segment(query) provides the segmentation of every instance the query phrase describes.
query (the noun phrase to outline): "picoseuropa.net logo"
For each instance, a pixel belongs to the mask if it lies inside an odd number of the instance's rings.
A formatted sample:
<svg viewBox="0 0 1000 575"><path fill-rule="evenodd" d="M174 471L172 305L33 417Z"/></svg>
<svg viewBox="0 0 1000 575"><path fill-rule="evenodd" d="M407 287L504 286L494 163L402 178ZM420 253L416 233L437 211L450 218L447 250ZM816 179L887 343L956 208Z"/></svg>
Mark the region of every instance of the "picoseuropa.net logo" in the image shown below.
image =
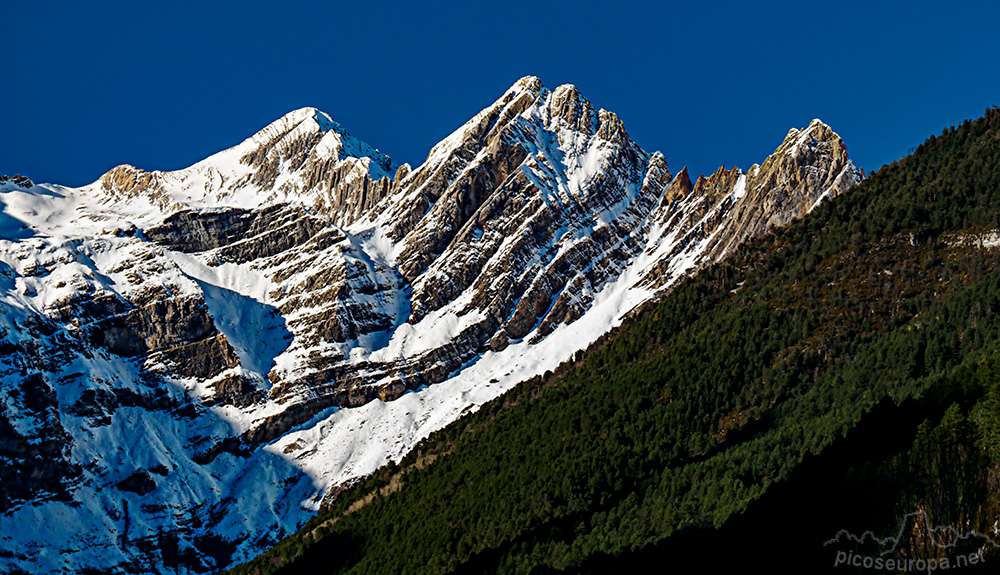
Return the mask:
<svg viewBox="0 0 1000 575"><path fill-rule="evenodd" d="M986 553L989 549L1000 547L996 537L1000 533L999 522L994 524L991 535L974 531L962 532L948 525L933 526L923 510L904 515L897 535L879 538L871 531L866 531L859 536L845 530L839 531L835 537L825 542L824 546L834 548L833 567L839 567L891 572L931 573L936 571L981 566L986 562ZM905 534L918 530L925 534L928 548L936 550L936 557L918 559L901 555L900 543L905 540Z"/></svg>
<svg viewBox="0 0 1000 575"><path fill-rule="evenodd" d="M985 562L982 555L985 550L981 549L973 553L961 554L951 557L923 559L883 557L860 554L856 555L852 552L837 551L834 561L834 567L851 567L890 571L905 572L929 573L941 569L947 569L973 566Z"/></svg>

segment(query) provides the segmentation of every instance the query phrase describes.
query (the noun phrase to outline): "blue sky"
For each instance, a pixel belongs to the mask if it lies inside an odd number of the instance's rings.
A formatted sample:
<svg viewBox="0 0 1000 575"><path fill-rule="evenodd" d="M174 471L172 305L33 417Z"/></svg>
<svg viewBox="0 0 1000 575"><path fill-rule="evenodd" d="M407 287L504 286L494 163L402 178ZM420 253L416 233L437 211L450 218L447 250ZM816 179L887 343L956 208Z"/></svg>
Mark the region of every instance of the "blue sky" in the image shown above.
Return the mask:
<svg viewBox="0 0 1000 575"><path fill-rule="evenodd" d="M575 83L595 105L617 112L631 135L645 150L662 150L674 172L687 164L694 173L711 172L721 165L748 167L773 151L788 130L820 117L844 137L851 157L868 170L901 157L929 136L1000 103L999 3L870 1L760 3L740 2L525 2L513 0L500 3L438 2L180 2L162 3L71 2L5 2L0 10L4 38L0 50L0 174L22 173L40 181L82 186L117 164L130 163L148 170L182 168L236 143L293 108L312 105L325 111L355 134L399 161L418 165L432 146L502 94L519 76L536 75L549 87Z"/></svg>

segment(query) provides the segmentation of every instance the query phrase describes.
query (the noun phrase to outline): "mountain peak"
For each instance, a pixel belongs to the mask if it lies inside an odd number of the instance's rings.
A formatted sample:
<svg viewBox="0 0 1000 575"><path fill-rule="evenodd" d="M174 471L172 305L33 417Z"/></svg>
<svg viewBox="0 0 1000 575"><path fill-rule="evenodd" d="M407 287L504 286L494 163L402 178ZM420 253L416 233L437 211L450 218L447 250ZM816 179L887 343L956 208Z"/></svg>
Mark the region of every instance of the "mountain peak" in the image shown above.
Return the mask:
<svg viewBox="0 0 1000 575"><path fill-rule="evenodd" d="M335 121L327 114L314 107L304 107L289 112L273 122L231 150L239 150L241 163L251 163L264 149L287 153L293 148L300 147L307 139L313 148L312 152L320 159L333 158L342 161L350 157L357 158L370 158L375 169L371 173L372 180L391 176L395 169L389 157L370 145L355 137L339 123Z"/></svg>
<svg viewBox="0 0 1000 575"><path fill-rule="evenodd" d="M845 192L860 181L861 173L847 155L846 147L839 136L828 125L815 118L805 129L790 129L780 146L761 164L752 166L746 173L740 175L742 183L732 189L733 204L731 220L736 224L725 230L717 237L713 249L722 254L751 238L758 237L805 215L823 201Z"/></svg>
<svg viewBox="0 0 1000 575"><path fill-rule="evenodd" d="M598 112L600 124L598 131L598 136L604 140L613 141L620 139L628 140L628 135L620 118L613 112L602 109Z"/></svg>
<svg viewBox="0 0 1000 575"><path fill-rule="evenodd" d="M827 146L831 145L835 148L839 148L846 153L846 147L838 134L828 125L818 119L813 119L807 127L803 129L790 128L784 140L775 153L782 151L793 157L797 156L804 148L814 148L818 145L823 144Z"/></svg>
<svg viewBox="0 0 1000 575"><path fill-rule="evenodd" d="M310 119L314 119L318 116L325 117L328 121L330 117L315 107L307 106L290 111L278 118L275 122L280 122L284 121L297 124Z"/></svg>
<svg viewBox="0 0 1000 575"><path fill-rule="evenodd" d="M582 94L577 87L571 84L564 84L552 91L549 102L549 112L552 118L561 118L572 128L582 133L592 134L596 128L596 115L594 107Z"/></svg>
<svg viewBox="0 0 1000 575"><path fill-rule="evenodd" d="M313 107L304 107L286 113L237 145L217 153L187 168L171 172L145 171L126 164L115 167L85 189L100 194L102 202L118 204L135 217L156 216L186 209L233 207L248 209L284 202L299 202L341 226L353 222L387 194L397 169L388 156L353 135L327 114Z"/></svg>
<svg viewBox="0 0 1000 575"><path fill-rule="evenodd" d="M314 107L303 107L288 113L282 118L287 118L296 124L304 124L308 128L323 132L334 131L341 133L347 133L343 126L332 119L330 115Z"/></svg>
<svg viewBox="0 0 1000 575"><path fill-rule="evenodd" d="M508 91L508 92L512 91L521 92L525 91L537 93L545 87L539 77L529 75L521 78L514 83Z"/></svg>

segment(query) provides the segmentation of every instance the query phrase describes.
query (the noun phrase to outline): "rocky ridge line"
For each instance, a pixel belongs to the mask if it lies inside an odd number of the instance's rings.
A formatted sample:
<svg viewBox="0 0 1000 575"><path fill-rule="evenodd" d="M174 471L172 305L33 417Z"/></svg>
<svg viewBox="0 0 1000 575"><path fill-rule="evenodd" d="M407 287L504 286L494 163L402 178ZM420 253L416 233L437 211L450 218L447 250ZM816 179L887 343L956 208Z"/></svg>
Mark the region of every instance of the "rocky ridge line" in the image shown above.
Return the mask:
<svg viewBox="0 0 1000 575"><path fill-rule="evenodd" d="M0 518L5 534L34 533L18 509L32 509L39 517L72 515L81 532L69 530L51 545L68 553L59 560L33 556L14 539L3 540L18 558L10 564L58 569L61 562L133 572L190 568L203 573L260 550L302 522L301 501L316 501L327 489L401 456L422 437L534 373L551 367L606 332L631 310L669 291L683 277L847 190L862 177L837 134L819 121L792 132L764 162L747 170L721 168L692 182L685 168L673 175L661 153L647 153L633 142L616 114L596 108L571 84L550 89L528 76L432 149L420 167L398 166L312 107L292 112L236 146L178 172L149 172L121 165L81 190L0 181L0 198L21 227L0 239L0 288L7 294L0 323L2 456ZM169 534L187 545L187 560L171 560ZM209 529L222 529L235 544L211 544ZM12 475L18 469L37 469L34 483ZM121 455L118 436L139 448ZM33 217L43 197L49 219ZM43 456L46 466L28 465Z"/></svg>

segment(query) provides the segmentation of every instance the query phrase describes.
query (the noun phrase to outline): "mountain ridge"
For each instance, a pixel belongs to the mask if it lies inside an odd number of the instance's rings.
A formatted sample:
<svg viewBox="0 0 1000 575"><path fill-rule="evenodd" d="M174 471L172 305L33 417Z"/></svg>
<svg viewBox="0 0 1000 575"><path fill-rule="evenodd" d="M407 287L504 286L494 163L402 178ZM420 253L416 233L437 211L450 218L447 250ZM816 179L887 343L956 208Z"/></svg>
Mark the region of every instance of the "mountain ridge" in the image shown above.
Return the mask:
<svg viewBox="0 0 1000 575"><path fill-rule="evenodd" d="M1000 217L999 110L993 107L981 118L927 139L912 155L878 171L844 198L821 204L820 212L739 247L733 257L707 267L551 373L532 378L423 441L410 455L329 498L321 513L297 534L233 573L291 572L320 565L347 573L616 572L734 549L711 560L715 568L743 570L749 557L780 553L775 572L862 572L834 559L872 550L841 542L836 550L824 545L842 529L905 534L892 561L956 562L956 554L984 553L992 562L997 551L952 535L992 532L1000 505L994 488L1000 463L998 360L1000 257L994 238ZM916 510L934 521L911 530L898 524ZM953 554L936 549L931 537L944 532L958 547Z"/></svg>
<svg viewBox="0 0 1000 575"><path fill-rule="evenodd" d="M152 173L121 165L82 189L0 184L5 216L0 251L5 292L3 333L4 435L15 446L4 482L30 470L31 440L43 433L66 441L47 444L53 502L28 485L4 491L3 532L26 534L5 542L18 550L10 564L56 569L77 565L138 571L210 570L257 553L299 526L329 490L399 459L428 434L531 377L553 368L622 321L627 314L739 244L800 216L861 179L838 136L822 124L809 124L816 137L789 152L781 146L752 173L733 168L691 182L686 170L672 175L662 154L645 152L632 142L617 115L595 107L570 85L550 89L528 76L432 149L420 167L399 166L314 108L295 110L239 144L180 171ZM28 510L43 517L71 516L81 530L59 533L51 548L67 553L32 555L30 542L43 534L25 523ZM731 227L731 214L743 214L749 223ZM122 441L143 443L142 449L125 450ZM176 511L164 516L154 499ZM771 201L762 214L751 207Z"/></svg>

